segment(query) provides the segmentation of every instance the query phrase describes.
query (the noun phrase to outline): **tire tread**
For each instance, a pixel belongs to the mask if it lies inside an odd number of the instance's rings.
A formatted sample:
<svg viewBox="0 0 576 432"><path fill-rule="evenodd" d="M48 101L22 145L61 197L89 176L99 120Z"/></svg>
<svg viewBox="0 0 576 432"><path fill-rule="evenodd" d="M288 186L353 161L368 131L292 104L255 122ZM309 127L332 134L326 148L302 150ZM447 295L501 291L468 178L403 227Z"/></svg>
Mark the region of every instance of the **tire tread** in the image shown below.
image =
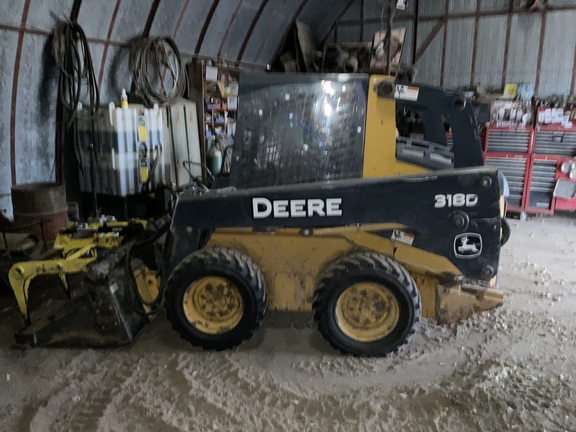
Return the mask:
<svg viewBox="0 0 576 432"><path fill-rule="evenodd" d="M253 262L251 258L235 250L217 246L211 248L207 248L196 251L184 258L173 270L168 280L165 304L168 318L172 324L172 328L179 333L180 337L195 346L199 346L207 350L222 350L234 348L252 337L259 328L263 320L267 308L265 280L259 267ZM184 281L191 268L203 267L207 264L230 267L239 272L247 281L254 291L257 303L257 315L252 326L242 340L226 345L219 343L211 343L197 340L178 324L177 312L174 308L177 303L175 298L177 294L179 282Z"/></svg>
<svg viewBox="0 0 576 432"><path fill-rule="evenodd" d="M328 304L328 298L335 280L339 279L346 273L351 271L369 269L381 270L399 281L403 289L407 291L413 304L415 315L411 328L402 342L391 351L396 352L403 346L409 342L419 327L421 315L421 299L415 281L406 269L397 261L391 257L374 252L357 252L340 259L328 266L320 277L313 299L314 319L321 334L330 344L334 348L345 354L351 353L333 338L322 317L325 312L323 305ZM390 352L384 352L380 354L375 354L385 356ZM362 356L358 354L353 355Z"/></svg>

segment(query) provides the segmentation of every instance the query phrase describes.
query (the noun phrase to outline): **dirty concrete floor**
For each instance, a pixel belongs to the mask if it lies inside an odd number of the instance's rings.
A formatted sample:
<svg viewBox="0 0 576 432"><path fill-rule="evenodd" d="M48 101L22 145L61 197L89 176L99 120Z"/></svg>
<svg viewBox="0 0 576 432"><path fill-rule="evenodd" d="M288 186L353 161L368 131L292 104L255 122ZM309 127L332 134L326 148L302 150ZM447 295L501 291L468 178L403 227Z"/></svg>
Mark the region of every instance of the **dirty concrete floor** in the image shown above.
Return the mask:
<svg viewBox="0 0 576 432"><path fill-rule="evenodd" d="M250 342L233 352L211 353L192 348L179 339L163 316L147 327L132 347L114 350L79 350L33 349L24 352L10 349L11 335L0 321L0 431L133 431L379 431L576 431L576 319L576 223L570 219L512 220L513 236L502 255L500 283L507 295L504 307L466 322L444 328L426 320L409 345L397 355L384 359L360 359L337 354L324 342L307 318L291 320L281 315L268 316L261 331Z"/></svg>

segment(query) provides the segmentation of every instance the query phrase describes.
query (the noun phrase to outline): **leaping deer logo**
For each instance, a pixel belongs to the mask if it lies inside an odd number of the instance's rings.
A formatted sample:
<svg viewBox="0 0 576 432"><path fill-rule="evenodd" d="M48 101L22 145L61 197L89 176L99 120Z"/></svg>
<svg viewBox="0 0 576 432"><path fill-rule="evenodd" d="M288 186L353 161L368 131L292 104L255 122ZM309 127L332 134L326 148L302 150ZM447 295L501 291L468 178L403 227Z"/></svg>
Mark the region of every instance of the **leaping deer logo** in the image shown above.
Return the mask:
<svg viewBox="0 0 576 432"><path fill-rule="evenodd" d="M463 236L461 239L461 244L458 248L458 252L463 254L466 253L470 253L474 254L479 252L479 250L476 245L476 244L472 243L470 244L468 243L469 239L468 236Z"/></svg>

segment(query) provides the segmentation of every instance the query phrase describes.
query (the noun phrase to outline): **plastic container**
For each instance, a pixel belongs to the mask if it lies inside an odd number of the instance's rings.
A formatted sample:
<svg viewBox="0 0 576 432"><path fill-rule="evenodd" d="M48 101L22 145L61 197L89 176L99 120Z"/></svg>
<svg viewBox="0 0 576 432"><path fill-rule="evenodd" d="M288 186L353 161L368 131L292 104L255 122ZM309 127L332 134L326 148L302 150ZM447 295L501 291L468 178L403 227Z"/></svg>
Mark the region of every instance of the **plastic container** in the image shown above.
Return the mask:
<svg viewBox="0 0 576 432"><path fill-rule="evenodd" d="M171 106L164 108L165 114L163 118L164 124L164 134L166 153L165 158L167 165L171 167L169 178L170 182L175 183L179 186L185 185L191 183L190 175L183 164L186 160L194 163L186 165L190 171L196 178L202 176L200 144L196 103L183 99L181 101Z"/></svg>
<svg viewBox="0 0 576 432"><path fill-rule="evenodd" d="M78 116L79 154L81 159L80 180L80 188L82 192L90 192L94 189L98 193L123 197L140 193L145 183L151 188L156 185L168 181L167 166L164 142L164 128L163 111L156 106L152 109L147 109L142 106L131 105L127 108L118 108L111 102L107 109L102 107L92 119L87 112L81 109ZM92 179L94 175L94 186Z"/></svg>

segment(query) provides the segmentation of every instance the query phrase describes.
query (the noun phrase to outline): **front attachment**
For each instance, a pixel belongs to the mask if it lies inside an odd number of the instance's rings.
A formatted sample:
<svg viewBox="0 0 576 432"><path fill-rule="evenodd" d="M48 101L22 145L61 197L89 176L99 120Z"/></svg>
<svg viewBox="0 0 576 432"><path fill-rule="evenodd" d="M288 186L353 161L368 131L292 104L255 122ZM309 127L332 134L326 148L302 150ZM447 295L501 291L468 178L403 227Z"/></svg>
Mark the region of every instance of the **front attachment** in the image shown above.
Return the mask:
<svg viewBox="0 0 576 432"><path fill-rule="evenodd" d="M85 272L69 276L70 298L57 301L42 303L40 309L30 325L15 335L16 343L25 346L108 347L120 346L130 344L134 337L149 319L143 305L126 277L124 261L128 248L125 246L112 251L88 266ZM158 294L158 280L148 268L139 260L133 259L132 265L140 297L153 298Z"/></svg>

